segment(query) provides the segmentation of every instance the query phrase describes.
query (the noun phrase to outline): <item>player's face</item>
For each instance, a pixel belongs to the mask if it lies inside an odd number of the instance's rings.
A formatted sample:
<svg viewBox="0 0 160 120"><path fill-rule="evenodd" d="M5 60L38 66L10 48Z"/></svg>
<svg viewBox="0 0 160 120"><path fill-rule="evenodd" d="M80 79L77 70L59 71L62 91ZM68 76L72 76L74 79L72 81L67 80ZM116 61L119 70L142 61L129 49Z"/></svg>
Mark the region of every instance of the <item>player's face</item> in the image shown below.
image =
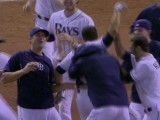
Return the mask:
<svg viewBox="0 0 160 120"><path fill-rule="evenodd" d="M47 38L44 32L40 31L38 32L34 35L33 36L31 39L31 44L33 48L37 48L42 49L43 48L45 43L46 43L47 39Z"/></svg>
<svg viewBox="0 0 160 120"><path fill-rule="evenodd" d="M143 36L147 38L150 36L150 31L145 29L146 28L136 27L134 29L133 35L136 36L140 36L138 35Z"/></svg>
<svg viewBox="0 0 160 120"><path fill-rule="evenodd" d="M79 0L63 0L64 9L70 11L74 10L76 7L77 1Z"/></svg>
<svg viewBox="0 0 160 120"><path fill-rule="evenodd" d="M130 50L132 54L134 54L137 61L139 60L138 53L138 48L134 46L132 42L131 41Z"/></svg>

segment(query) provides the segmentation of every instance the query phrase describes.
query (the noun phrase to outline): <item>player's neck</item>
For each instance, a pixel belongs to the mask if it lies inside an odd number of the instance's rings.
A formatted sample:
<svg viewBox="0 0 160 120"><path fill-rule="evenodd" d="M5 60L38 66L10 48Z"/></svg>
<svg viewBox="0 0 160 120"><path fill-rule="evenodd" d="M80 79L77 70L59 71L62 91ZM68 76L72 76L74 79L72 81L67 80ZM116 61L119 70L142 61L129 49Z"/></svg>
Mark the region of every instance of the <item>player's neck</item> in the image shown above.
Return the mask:
<svg viewBox="0 0 160 120"><path fill-rule="evenodd" d="M138 61L142 58L146 57L151 54L147 52L140 52L138 56Z"/></svg>
<svg viewBox="0 0 160 120"><path fill-rule="evenodd" d="M42 50L34 49L31 48L31 51L38 55L43 56L43 54Z"/></svg>
<svg viewBox="0 0 160 120"><path fill-rule="evenodd" d="M69 17L73 15L78 9L79 8L76 8L72 10L64 10L64 13L66 17Z"/></svg>

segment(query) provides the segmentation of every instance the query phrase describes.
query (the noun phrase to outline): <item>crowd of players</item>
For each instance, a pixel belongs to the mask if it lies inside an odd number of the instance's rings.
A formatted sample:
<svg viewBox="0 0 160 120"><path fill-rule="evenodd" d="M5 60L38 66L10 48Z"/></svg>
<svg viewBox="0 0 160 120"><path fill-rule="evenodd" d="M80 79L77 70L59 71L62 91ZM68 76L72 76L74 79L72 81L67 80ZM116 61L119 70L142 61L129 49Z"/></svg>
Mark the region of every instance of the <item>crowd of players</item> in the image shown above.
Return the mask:
<svg viewBox="0 0 160 120"><path fill-rule="evenodd" d="M17 81L18 93L17 99L18 113L18 118L16 115L8 106L4 101L1 95L0 100L0 120L72 120L71 109L71 105L74 92L76 91L77 93L76 101L81 120L160 120L160 106L159 102L160 98L160 73L160 51L160 36L159 32L160 26L160 16L159 12L160 8L160 1L159 1L141 11L138 16L130 27L130 50L128 51L124 49L119 32L120 26L121 12L127 8L127 4L121 1L116 3L113 8L113 15L107 33L98 39L98 34L92 18L77 8L77 4L81 1L77 0L37 0L35 4L36 20L33 28L30 33L30 49L23 51L19 51L11 56L5 53L1 52L0 57L1 83L6 84L12 82ZM129 104L127 93L123 83L129 81L133 82L131 98L131 102ZM117 55L124 62L120 65L117 58L109 53L107 49L113 42ZM24 12L29 12L35 0L28 0L23 7ZM55 104L59 105L58 112L55 107ZM0 43L5 41L1 40Z"/></svg>

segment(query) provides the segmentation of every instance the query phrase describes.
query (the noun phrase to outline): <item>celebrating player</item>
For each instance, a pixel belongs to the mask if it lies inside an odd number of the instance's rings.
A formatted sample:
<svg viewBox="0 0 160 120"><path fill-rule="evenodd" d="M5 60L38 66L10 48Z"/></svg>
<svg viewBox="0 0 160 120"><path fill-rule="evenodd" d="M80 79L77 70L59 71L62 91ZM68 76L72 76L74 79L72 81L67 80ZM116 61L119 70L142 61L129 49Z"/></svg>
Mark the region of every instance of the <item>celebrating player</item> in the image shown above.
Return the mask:
<svg viewBox="0 0 160 120"><path fill-rule="evenodd" d="M49 21L48 26L48 31L55 36L55 48L57 48L56 52L54 57L56 61L63 60L58 56L63 56L63 59L72 49L72 44L69 42L65 42L64 44L60 45L60 40L71 39L71 38L74 39L75 42L82 42L82 36L81 32L82 30L85 26L94 25L93 20L87 15L79 9L77 7L77 2L78 4L79 0L63 0L64 10L58 11L60 12L53 13ZM71 120L71 105L74 91L72 90L65 90L64 95L65 99L60 102L59 107L59 112L63 120ZM71 82L69 77L67 73L66 72L63 76L63 82Z"/></svg>
<svg viewBox="0 0 160 120"><path fill-rule="evenodd" d="M28 1L24 4L23 9L25 12L29 12L31 11L31 7L32 7L35 1L36 1L35 8L36 15L36 19L35 26L48 30L47 29L48 22L50 18L53 13L63 9L62 0L26 0ZM53 43L54 37L52 37L54 36L50 37L46 43L43 49L43 51L47 57L49 57L51 60L53 57L53 51L54 53Z"/></svg>
<svg viewBox="0 0 160 120"><path fill-rule="evenodd" d="M96 28L93 26L87 26L83 28L82 33L83 38L84 42L83 44L85 44L87 46L91 45L95 45L100 47L104 49L104 50L108 47L109 47L112 42L112 40L114 36L114 34L117 29L118 24L119 20L118 19L121 11L126 7L123 3L119 2L114 6L114 12L110 26L107 33L102 37L98 39L97 38L98 36ZM77 98L77 104L79 112L81 119L82 120L86 120L86 119L91 111L93 107L93 105L91 103L89 98L88 97L88 90L85 80L84 80L80 82L76 82L77 87L78 91ZM72 58L74 54L74 50L68 54L58 65L56 69L61 75L67 71L68 71L71 61ZM121 9L119 8L118 7L119 11L117 10L117 6L121 5ZM75 47L78 47L82 44L79 44ZM81 101L84 99L85 97L85 101ZM71 40L73 43L72 39Z"/></svg>
<svg viewBox="0 0 160 120"><path fill-rule="evenodd" d="M131 26L131 33L133 30L134 24L136 20L141 19L145 19L149 20L152 24L152 27L151 38L154 40L160 41L160 24L159 20L160 16L159 12L160 6L160 0L157 0L157 2L147 7L140 12L136 19Z"/></svg>
<svg viewBox="0 0 160 120"><path fill-rule="evenodd" d="M134 81L136 88L137 91L143 106L147 115L147 119L150 120L158 120L160 119L159 116L160 109L159 108L160 91L158 88L158 87L160 84L159 75L160 69L159 64L152 54L149 53L149 44L147 38L143 36L136 36L131 39L132 44L131 47L132 54L124 50L123 45L122 47L121 42L119 36L118 34L117 39L115 39L115 46L118 56L122 57L130 62L132 66L132 68L130 71L131 76Z"/></svg>
<svg viewBox="0 0 160 120"><path fill-rule="evenodd" d="M120 71L120 67L117 59L114 57L108 54L105 53L107 52L103 49L94 45L88 46L84 44L77 49L74 56L70 67L69 72L70 77L74 79L81 80L85 79L87 82L88 90L88 94L91 101L94 107L89 115L86 120L96 120L94 119L106 120L106 118L113 120L115 119L122 120L129 120L128 101L127 93L126 92L125 88L121 79Z"/></svg>
<svg viewBox="0 0 160 120"><path fill-rule="evenodd" d="M57 111L54 106L54 100L52 92L52 85L55 81L54 72L52 64L50 59L43 54L42 50L49 34L47 30L36 27L35 26L30 33L30 49L28 50L15 53L10 59L4 69L4 73L2 75L2 81L5 85L5 83L9 83L15 81L17 81L18 91L18 96L17 100L18 108L18 119L21 120L61 120L61 119Z"/></svg>
<svg viewBox="0 0 160 120"><path fill-rule="evenodd" d="M0 94L0 120L17 120L16 115L12 109L3 98ZM0 79L4 68L10 57L10 55L6 53L2 52L0 52ZM0 43L6 42L2 39L0 39Z"/></svg>

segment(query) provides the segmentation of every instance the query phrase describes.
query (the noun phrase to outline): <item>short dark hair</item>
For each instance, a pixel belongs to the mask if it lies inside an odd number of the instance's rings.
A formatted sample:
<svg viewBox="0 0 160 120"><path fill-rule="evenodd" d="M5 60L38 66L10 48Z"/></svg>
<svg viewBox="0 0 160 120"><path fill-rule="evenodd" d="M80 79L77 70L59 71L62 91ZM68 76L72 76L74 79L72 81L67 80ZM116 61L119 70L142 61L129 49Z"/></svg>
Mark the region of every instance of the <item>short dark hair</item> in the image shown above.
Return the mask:
<svg viewBox="0 0 160 120"><path fill-rule="evenodd" d="M142 36L134 36L131 40L132 44L133 42L133 47L137 47L140 46L143 51L148 52L149 50L149 43L146 37Z"/></svg>
<svg viewBox="0 0 160 120"><path fill-rule="evenodd" d="M97 29L93 26L87 26L83 28L82 31L82 36L85 41L91 41L97 39L98 37Z"/></svg>

